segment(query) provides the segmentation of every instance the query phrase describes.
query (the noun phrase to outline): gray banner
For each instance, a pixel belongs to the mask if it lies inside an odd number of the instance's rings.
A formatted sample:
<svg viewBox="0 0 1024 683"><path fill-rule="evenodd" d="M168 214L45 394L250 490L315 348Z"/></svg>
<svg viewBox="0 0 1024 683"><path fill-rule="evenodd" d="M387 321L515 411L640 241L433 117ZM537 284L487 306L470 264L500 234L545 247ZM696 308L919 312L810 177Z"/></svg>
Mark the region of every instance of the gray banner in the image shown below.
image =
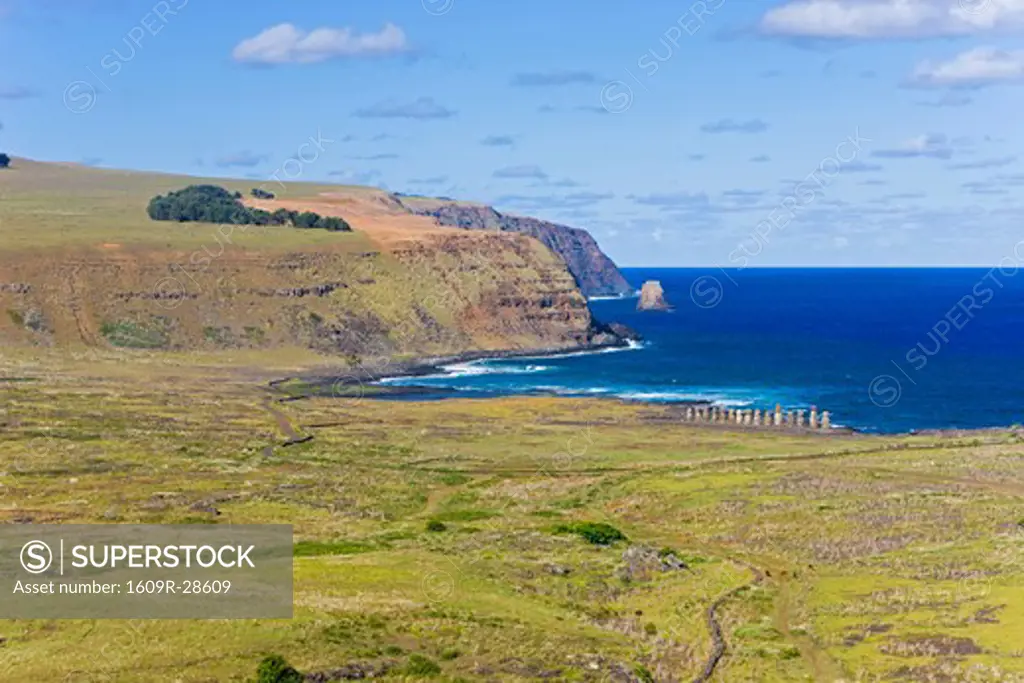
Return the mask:
<svg viewBox="0 0 1024 683"><path fill-rule="evenodd" d="M293 614L292 527L285 525L0 525L0 619L212 619L291 618Z"/></svg>

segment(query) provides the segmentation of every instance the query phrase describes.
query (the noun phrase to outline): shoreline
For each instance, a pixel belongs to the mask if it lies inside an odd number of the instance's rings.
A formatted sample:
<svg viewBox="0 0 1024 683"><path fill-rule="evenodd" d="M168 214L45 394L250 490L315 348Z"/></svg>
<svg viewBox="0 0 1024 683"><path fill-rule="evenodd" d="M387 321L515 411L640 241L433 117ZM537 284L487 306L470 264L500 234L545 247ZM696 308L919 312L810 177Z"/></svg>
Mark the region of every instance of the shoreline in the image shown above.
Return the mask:
<svg viewBox="0 0 1024 683"><path fill-rule="evenodd" d="M443 372L445 366L491 360L502 360L520 358L549 358L569 354L599 353L634 348L632 339L622 342L603 344L592 344L534 349L516 349L485 351L469 351L458 354L393 361L378 369L363 367L346 369L335 374L326 375L320 372L275 380L268 383L272 388L289 381L320 381L323 385L328 379L333 386L352 386L378 383L385 380L424 376ZM410 389L414 387L394 387L394 389Z"/></svg>
<svg viewBox="0 0 1024 683"><path fill-rule="evenodd" d="M486 400L503 396L543 396L592 400L609 400L621 403L659 406L669 410L715 406L714 400L680 400L655 402L624 398L620 396L568 396L539 390L531 394L487 394L482 392L478 397L471 397L461 390L451 388L408 385L388 386L381 383L387 380L420 377L445 373L445 366L484 361L523 358L543 359L573 354L602 353L634 349L635 339L617 343L594 344L536 349L514 349L490 351L470 351L458 354L393 361L379 369L369 369L363 366L330 374L318 372L268 381L268 387L275 392L285 393L278 388L292 381L317 389L327 388L331 396L337 398L364 398L380 400L414 400L432 394L437 399L462 397ZM1010 432L1023 433L1012 425L969 428L948 427L944 428L914 429L898 432L875 432L844 425L833 426L828 432L798 427L755 427L730 423L686 422L680 419L678 424L743 433L774 431L804 434L816 434L827 437L886 436L960 437L981 436ZM284 395L282 401L302 400L306 395L290 396ZM367 386L373 387L373 391L367 391ZM314 392L314 396L325 395Z"/></svg>

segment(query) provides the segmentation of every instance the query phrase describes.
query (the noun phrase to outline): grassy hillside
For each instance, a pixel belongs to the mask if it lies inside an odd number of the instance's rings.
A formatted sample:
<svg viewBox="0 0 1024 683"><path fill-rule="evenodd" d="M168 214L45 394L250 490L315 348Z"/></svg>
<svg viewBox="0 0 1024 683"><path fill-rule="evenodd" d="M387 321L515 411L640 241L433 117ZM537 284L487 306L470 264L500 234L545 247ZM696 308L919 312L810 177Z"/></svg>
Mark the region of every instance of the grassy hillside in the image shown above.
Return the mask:
<svg viewBox="0 0 1024 683"><path fill-rule="evenodd" d="M11 167L0 173L0 253L29 249L113 245L138 245L174 249L215 248L213 226L198 224L171 225L152 222L146 214L146 206L152 197L192 184L209 183L248 195L250 189L262 185L259 181L192 177L153 173L101 169L72 164L45 163L15 158ZM365 235L326 235L319 231L296 231L285 228L233 233L233 242L251 248L294 248L343 245L357 251L367 246ZM294 183L283 186L271 182L267 187L285 197L314 196L323 192L342 192L357 197L385 194L371 188Z"/></svg>
<svg viewBox="0 0 1024 683"><path fill-rule="evenodd" d="M144 211L151 196L205 181L247 194L255 183L117 171L17 160L0 178L0 342L19 345L84 345L174 350L299 347L343 358L369 354L408 355L486 349L563 348L587 342L592 327L588 309L564 263L538 242L522 235L473 233L438 227L426 218L412 216L381 191L368 188L298 184L270 188L279 194L276 200L253 202L268 209L296 206L346 218L356 230L350 234L276 226L225 226L151 221Z"/></svg>
<svg viewBox="0 0 1024 683"><path fill-rule="evenodd" d="M261 380L283 376L292 362L270 354L239 354L227 368L224 356L135 355L133 361L104 351L75 362L66 354L9 350L1 355L0 522L292 523L296 534L296 617L293 621L165 622L0 621L0 680L162 681L247 681L265 655L276 652L317 681L377 671L381 680L689 681L696 679L715 649L709 629L709 608L728 645L713 681L1021 681L1024 675L1019 643L1024 630L1020 468L1024 446L1011 432L939 437L800 436L766 431L748 433L681 425L673 409L596 400L532 399L398 403L318 398L278 403ZM608 523L629 538L606 546L558 529L584 523ZM292 431L314 440L286 448L279 446Z"/></svg>

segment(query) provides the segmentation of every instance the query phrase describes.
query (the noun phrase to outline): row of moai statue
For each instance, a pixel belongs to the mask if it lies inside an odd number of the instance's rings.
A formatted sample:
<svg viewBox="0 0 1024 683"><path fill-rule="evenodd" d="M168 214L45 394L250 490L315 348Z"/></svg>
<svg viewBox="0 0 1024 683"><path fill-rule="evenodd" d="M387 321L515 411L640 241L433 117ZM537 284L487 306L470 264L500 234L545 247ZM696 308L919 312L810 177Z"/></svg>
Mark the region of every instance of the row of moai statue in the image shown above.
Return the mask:
<svg viewBox="0 0 1024 683"><path fill-rule="evenodd" d="M733 424L764 427L794 427L826 430L831 429L831 416L829 411L820 411L814 406L806 414L804 410L791 410L785 411L777 404L774 411L755 409L735 409L716 406L692 406L685 409L685 420L691 422L702 422L718 424Z"/></svg>

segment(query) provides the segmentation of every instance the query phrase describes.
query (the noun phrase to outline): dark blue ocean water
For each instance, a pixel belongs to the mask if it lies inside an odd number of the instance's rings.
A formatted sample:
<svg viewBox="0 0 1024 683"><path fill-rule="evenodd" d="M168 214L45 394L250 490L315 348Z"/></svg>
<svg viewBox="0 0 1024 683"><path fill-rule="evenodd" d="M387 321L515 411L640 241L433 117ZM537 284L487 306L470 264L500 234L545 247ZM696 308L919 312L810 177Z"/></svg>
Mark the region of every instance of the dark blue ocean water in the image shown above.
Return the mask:
<svg viewBox="0 0 1024 683"><path fill-rule="evenodd" d="M808 408L813 405L832 411L834 422L867 431L900 432L921 429L1003 426L1024 421L1024 271L976 269L626 269L626 277L638 288L646 279L660 280L674 311L637 313L635 299L590 302L593 313L601 320L626 323L646 338L642 348L624 351L482 362L449 366L444 375L398 380L406 384L447 387L480 394L546 392L577 396L610 396L643 401L713 400L731 406Z"/></svg>

